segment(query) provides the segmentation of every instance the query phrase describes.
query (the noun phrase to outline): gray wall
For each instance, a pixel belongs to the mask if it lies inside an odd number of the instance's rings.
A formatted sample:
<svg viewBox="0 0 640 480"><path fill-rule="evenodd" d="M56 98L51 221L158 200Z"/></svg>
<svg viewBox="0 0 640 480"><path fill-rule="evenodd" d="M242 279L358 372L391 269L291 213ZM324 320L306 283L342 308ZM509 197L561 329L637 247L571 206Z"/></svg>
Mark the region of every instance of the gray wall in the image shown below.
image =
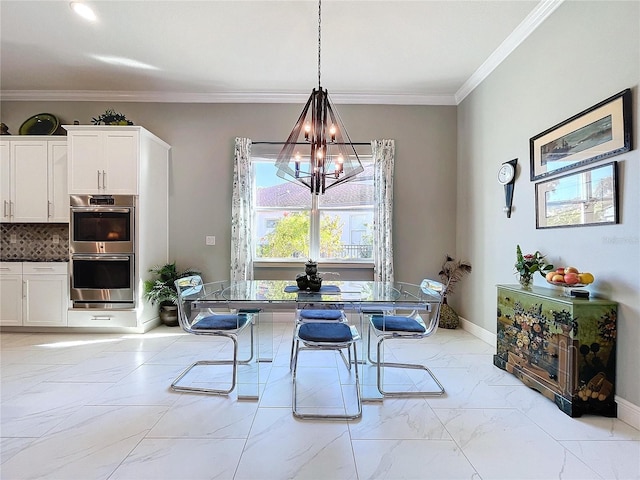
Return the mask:
<svg viewBox="0 0 640 480"><path fill-rule="evenodd" d="M285 141L304 105L196 104L107 103L87 102L2 102L2 121L9 126L10 132L17 132L22 122L33 114L47 112L57 115L63 122L72 123L75 118L85 125L108 108L114 108L172 145L170 177L170 257L178 262L179 268L193 267L201 269L207 279L228 278L230 261L230 224L234 137L245 136L255 141ZM446 252L455 254L455 219L456 107L426 106L339 106L338 109L351 138L358 142L381 138L395 138L396 149L394 213L395 269L397 279L417 283L426 276L436 276ZM216 235L216 246L205 246L205 235ZM261 271L262 278L269 275Z"/></svg>
<svg viewBox="0 0 640 480"><path fill-rule="evenodd" d="M572 265L595 274L596 281L589 290L619 302L618 333L618 372L617 395L640 406L640 356L637 351L640 340L640 155L637 148L639 139L638 84L640 77L639 2L565 2L458 107L457 253L472 262L474 271L464 283L458 295L460 313L485 329L495 333L496 283L516 283L513 267L517 243L527 252L542 251L554 265ZM632 88L634 132L633 137L634 150L599 163L619 161L620 225L539 230L535 229L534 183L529 180L529 138L626 88ZM503 188L495 179L500 163L519 158L519 175L515 184L514 211L510 220L502 211L504 200ZM545 286L544 279L536 275L535 284Z"/></svg>

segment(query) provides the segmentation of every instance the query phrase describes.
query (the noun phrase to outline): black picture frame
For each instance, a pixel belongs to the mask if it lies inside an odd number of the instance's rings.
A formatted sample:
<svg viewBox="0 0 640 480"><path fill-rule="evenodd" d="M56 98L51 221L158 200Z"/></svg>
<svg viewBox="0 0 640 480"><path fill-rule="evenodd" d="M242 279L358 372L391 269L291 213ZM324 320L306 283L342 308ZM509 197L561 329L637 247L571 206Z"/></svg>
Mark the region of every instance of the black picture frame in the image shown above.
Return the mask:
<svg viewBox="0 0 640 480"><path fill-rule="evenodd" d="M587 164L629 151L632 147L632 118L631 89L626 89L556 125L530 139L530 180L534 181L555 175L568 170L579 168Z"/></svg>
<svg viewBox="0 0 640 480"><path fill-rule="evenodd" d="M602 225L615 224L619 223L618 199L617 163L615 161L539 182L535 185L536 207L536 229Z"/></svg>

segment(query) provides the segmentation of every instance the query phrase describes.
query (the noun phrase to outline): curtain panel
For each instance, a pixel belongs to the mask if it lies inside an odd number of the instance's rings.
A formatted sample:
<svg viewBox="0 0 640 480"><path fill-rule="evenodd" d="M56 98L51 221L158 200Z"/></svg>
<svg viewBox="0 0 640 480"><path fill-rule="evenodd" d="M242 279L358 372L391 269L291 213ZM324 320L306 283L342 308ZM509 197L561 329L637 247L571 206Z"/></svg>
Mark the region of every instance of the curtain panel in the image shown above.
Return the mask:
<svg viewBox="0 0 640 480"><path fill-rule="evenodd" d="M374 164L374 203L376 207L374 211L373 245L374 257L374 281L393 282L394 276L392 230L393 204L393 188L395 145L394 140L372 140L372 153Z"/></svg>
<svg viewBox="0 0 640 480"><path fill-rule="evenodd" d="M253 280L253 251L251 241L253 237L253 201L255 189L255 179L251 166L251 140L247 138L235 138L235 145L232 202L231 237L231 256L230 281Z"/></svg>

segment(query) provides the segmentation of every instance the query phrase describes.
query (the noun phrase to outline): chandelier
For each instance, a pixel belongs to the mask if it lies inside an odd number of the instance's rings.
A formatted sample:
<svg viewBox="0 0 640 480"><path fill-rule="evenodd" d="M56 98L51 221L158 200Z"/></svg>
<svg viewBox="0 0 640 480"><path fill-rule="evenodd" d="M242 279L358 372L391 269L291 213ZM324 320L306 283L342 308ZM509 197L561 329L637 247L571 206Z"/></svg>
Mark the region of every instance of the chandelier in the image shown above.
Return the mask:
<svg viewBox="0 0 640 480"><path fill-rule="evenodd" d="M353 178L364 169L348 134L336 110L329 99L328 91L321 86L321 0L318 1L318 89L314 88L295 125L276 160L277 174L280 178L304 185L314 194L324 194L327 189L345 182ZM302 147L310 147L306 154L302 152Z"/></svg>

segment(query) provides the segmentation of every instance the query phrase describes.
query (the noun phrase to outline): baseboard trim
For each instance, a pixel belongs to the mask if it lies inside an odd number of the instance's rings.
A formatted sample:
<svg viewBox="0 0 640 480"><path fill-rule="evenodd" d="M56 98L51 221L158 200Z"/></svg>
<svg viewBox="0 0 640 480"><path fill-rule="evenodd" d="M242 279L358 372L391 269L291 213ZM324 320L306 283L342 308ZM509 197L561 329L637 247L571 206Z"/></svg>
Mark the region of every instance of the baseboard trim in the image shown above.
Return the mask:
<svg viewBox="0 0 640 480"><path fill-rule="evenodd" d="M616 395L615 400L617 404L617 418L621 421L640 431L640 407ZM497 344L497 338L496 334L492 333L477 325L459 316L462 329L470 333L485 342L495 347Z"/></svg>
<svg viewBox="0 0 640 480"><path fill-rule="evenodd" d="M497 337L495 333L490 332L479 326L469 321L462 317L459 317L462 329L468 332L492 346L495 347L497 346Z"/></svg>
<svg viewBox="0 0 640 480"><path fill-rule="evenodd" d="M622 421L635 428L636 429L640 430L640 407L616 395L615 400L617 404L617 418Z"/></svg>

